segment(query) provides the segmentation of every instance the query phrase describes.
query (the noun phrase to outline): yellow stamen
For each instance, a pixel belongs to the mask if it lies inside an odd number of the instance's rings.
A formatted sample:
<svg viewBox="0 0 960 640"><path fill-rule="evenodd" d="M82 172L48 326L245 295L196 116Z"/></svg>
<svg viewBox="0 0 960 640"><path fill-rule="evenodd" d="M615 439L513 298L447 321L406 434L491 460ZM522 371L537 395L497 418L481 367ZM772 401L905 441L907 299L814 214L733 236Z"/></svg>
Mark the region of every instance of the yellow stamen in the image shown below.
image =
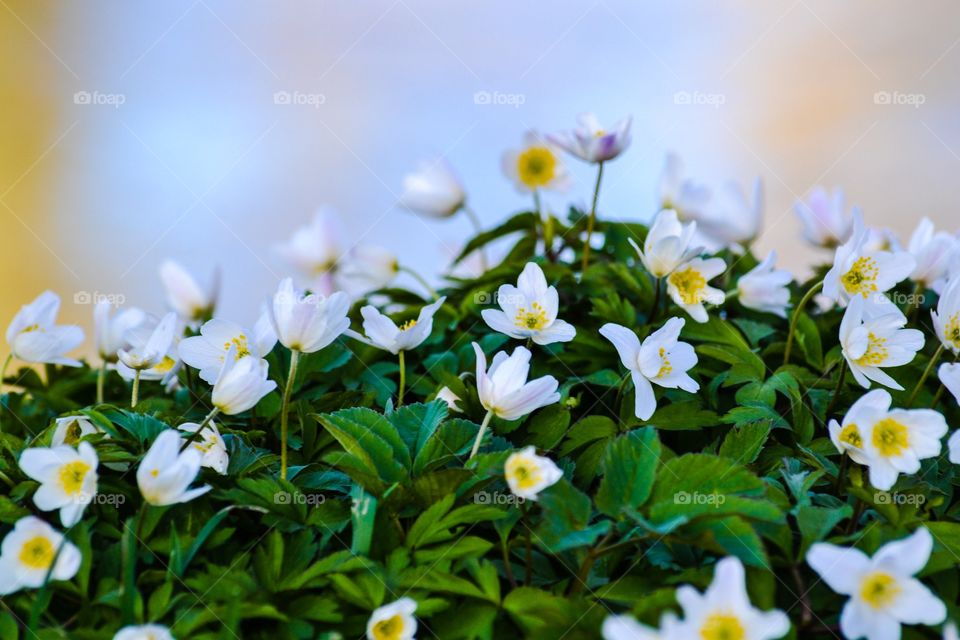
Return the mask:
<svg viewBox="0 0 960 640"><path fill-rule="evenodd" d="M673 371L672 365L666 354L665 348L661 347L659 350L659 354L662 363L660 369L654 378L660 378L664 376L669 375Z"/></svg>
<svg viewBox="0 0 960 640"><path fill-rule="evenodd" d="M538 302L531 303L531 310L527 311L524 307L518 308L514 321L516 326L523 329L540 330L546 326L547 322L546 312Z"/></svg>
<svg viewBox="0 0 960 640"><path fill-rule="evenodd" d="M525 490L530 489L536 486L541 482L542 478L541 470L536 464L522 458L515 458L506 462L505 474L508 479L514 480L515 484L518 489Z"/></svg>
<svg viewBox="0 0 960 640"><path fill-rule="evenodd" d="M709 615L700 629L700 637L704 640L744 640L746 637L746 632L742 624L737 616L731 614L720 612Z"/></svg>
<svg viewBox="0 0 960 640"><path fill-rule="evenodd" d="M863 580L861 588L861 596L864 601L874 609L881 609L889 606L901 591L894 577L884 572L879 571L870 574Z"/></svg>
<svg viewBox="0 0 960 640"><path fill-rule="evenodd" d="M406 331L416 326L417 322L415 318L400 325L399 330L402 331Z"/></svg>
<svg viewBox="0 0 960 640"><path fill-rule="evenodd" d="M868 332L868 346L866 352L859 358L855 360L855 363L861 366L880 366L885 362L889 355L888 349L886 347L887 338L879 337L872 332Z"/></svg>
<svg viewBox="0 0 960 640"><path fill-rule="evenodd" d="M910 443L909 432L907 426L891 418L885 418L875 423L872 436L872 442L882 456L887 457L897 456L907 449Z"/></svg>
<svg viewBox="0 0 960 640"><path fill-rule="evenodd" d="M701 273L692 267L688 267L682 271L676 271L669 276L668 280L678 291L680 297L684 304L689 305L697 304L702 302L702 295L703 291L706 287L706 280Z"/></svg>
<svg viewBox="0 0 960 640"><path fill-rule="evenodd" d="M59 479L65 493L69 496L76 496L82 489L84 480L91 467L88 463L79 460L61 465L59 472Z"/></svg>
<svg viewBox="0 0 960 640"><path fill-rule="evenodd" d="M960 349L960 312L953 314L949 319L944 329L944 338L953 345L954 349Z"/></svg>
<svg viewBox="0 0 960 640"><path fill-rule="evenodd" d="M876 262L873 258L864 256L857 259L848 271L841 276L841 281L846 291L851 295L860 294L863 298L867 298L870 294L877 291L876 279L877 279L879 272Z"/></svg>
<svg viewBox="0 0 960 640"><path fill-rule="evenodd" d="M394 640L399 639L402 635L405 627L403 617L398 614L387 619L377 622L372 629L373 635L376 640Z"/></svg>
<svg viewBox="0 0 960 640"><path fill-rule="evenodd" d="M53 561L55 554L55 550L53 545L47 537L39 535L26 541L21 548L19 559L21 563L31 569L38 570L45 570L49 568Z"/></svg>
<svg viewBox="0 0 960 640"><path fill-rule="evenodd" d="M165 356L163 360L155 366L152 370L157 373L167 373L172 370L176 363L176 361L169 356Z"/></svg>
<svg viewBox="0 0 960 640"><path fill-rule="evenodd" d="M856 424L852 423L842 428L838 437L839 441L847 444L858 449L863 447L862 437Z"/></svg>
<svg viewBox="0 0 960 640"><path fill-rule="evenodd" d="M554 154L547 146L533 146L519 154L517 162L518 176L521 182L530 189L535 189L549 186L556 176L556 158Z"/></svg>
<svg viewBox="0 0 960 640"><path fill-rule="evenodd" d="M237 356L238 359L250 355L250 352L247 337L242 333L237 336L229 340L224 343L224 350L228 352L231 346L236 346Z"/></svg>

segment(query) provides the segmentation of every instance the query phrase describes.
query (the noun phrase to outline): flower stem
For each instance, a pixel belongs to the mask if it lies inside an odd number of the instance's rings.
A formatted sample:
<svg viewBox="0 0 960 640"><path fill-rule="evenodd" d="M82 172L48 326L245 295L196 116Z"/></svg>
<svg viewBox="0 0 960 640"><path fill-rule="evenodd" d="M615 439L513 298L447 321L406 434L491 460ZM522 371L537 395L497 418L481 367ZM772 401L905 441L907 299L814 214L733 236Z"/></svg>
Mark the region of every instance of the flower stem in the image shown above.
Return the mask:
<svg viewBox="0 0 960 640"><path fill-rule="evenodd" d="M131 403L131 408L135 408L138 402L140 380L141 374L141 369L135 370L134 378L132 386Z"/></svg>
<svg viewBox="0 0 960 640"><path fill-rule="evenodd" d="M785 365L789 363L791 353L795 335L796 327L799 321L800 315L805 307L809 302L824 285L822 280L811 287L796 306L791 317L787 339L784 354L783 364Z"/></svg>
<svg viewBox="0 0 960 640"><path fill-rule="evenodd" d="M654 296L653 303L649 317L648 322L653 322L657 315L660 304L661 290L661 279L658 277L654 277Z"/></svg>
<svg viewBox="0 0 960 640"><path fill-rule="evenodd" d="M845 358L841 362L841 366L836 387L826 410L825 417L828 418L835 407L839 397L842 388L847 370L847 362Z"/></svg>
<svg viewBox="0 0 960 640"><path fill-rule="evenodd" d="M462 209L470 220L474 227L477 234L482 233L482 226L478 216L471 208L466 205L463 205ZM484 272L488 269L488 264L485 252L482 248L478 249L481 261L481 266Z"/></svg>
<svg viewBox="0 0 960 640"><path fill-rule="evenodd" d="M13 354L11 352L4 361L1 369L0 367L0 433L2 433L2 392L4 381L6 377L6 372L13 358Z"/></svg>
<svg viewBox="0 0 960 640"><path fill-rule="evenodd" d="M294 383L296 376L300 351L295 350L291 350L290 366L283 394L281 413L281 479L286 480L287 476L288 450L287 452L288 434L288 419L289 405Z"/></svg>
<svg viewBox="0 0 960 640"><path fill-rule="evenodd" d="M481 424L477 437L473 446L468 460L473 458L477 453L480 447L483 437L485 434L491 420L493 416L493 412L488 410Z"/></svg>
<svg viewBox="0 0 960 640"><path fill-rule="evenodd" d="M203 420L195 431L189 436L181 447L180 451L181 453L187 449L200 435L201 431L212 421L215 416L219 414L220 410L218 407L214 407L210 412Z"/></svg>
<svg viewBox="0 0 960 640"><path fill-rule="evenodd" d="M603 170L604 162L598 163L598 172L593 197L591 210L587 225L587 235L582 255L581 272L585 272L589 264L592 234L594 229L596 217L596 211Z"/></svg>
<svg viewBox="0 0 960 640"><path fill-rule="evenodd" d="M435 289L431 287L427 280L414 270L405 266L398 267L398 271L407 273L415 279L426 289L428 293L434 300L438 300L438 295Z"/></svg>
<svg viewBox="0 0 960 640"><path fill-rule="evenodd" d="M944 346L941 341L936 351L930 360L920 379L911 394L905 408L911 408L921 389L944 351Z"/></svg>
<svg viewBox="0 0 960 640"><path fill-rule="evenodd" d="M104 400L104 388L107 366L107 362L104 361L98 371L96 391L96 400L97 404L102 404Z"/></svg>
<svg viewBox="0 0 960 640"><path fill-rule="evenodd" d="M397 402L397 407L402 406L404 397L406 380L405 363L405 351L401 350L398 353L399 375L398 393Z"/></svg>

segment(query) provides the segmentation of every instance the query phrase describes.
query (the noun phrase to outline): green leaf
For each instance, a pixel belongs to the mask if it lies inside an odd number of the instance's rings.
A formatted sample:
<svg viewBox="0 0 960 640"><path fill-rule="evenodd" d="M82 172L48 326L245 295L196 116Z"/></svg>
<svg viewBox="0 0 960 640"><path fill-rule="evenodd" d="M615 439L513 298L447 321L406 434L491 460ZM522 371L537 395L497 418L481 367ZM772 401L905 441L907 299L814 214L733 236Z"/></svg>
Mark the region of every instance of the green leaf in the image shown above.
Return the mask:
<svg viewBox="0 0 960 640"><path fill-rule="evenodd" d="M647 499L652 491L660 454L660 444L655 429L649 427L633 431L609 443L601 467L602 478L595 499L597 507L600 511L613 517L618 517L624 509L638 509Z"/></svg>
<svg viewBox="0 0 960 640"><path fill-rule="evenodd" d="M768 437L771 429L771 424L768 420L743 424L732 429L726 435L719 451L720 455L741 463L749 464L755 461Z"/></svg>
<svg viewBox="0 0 960 640"><path fill-rule="evenodd" d="M557 553L569 549L592 545L598 537L609 531L611 522L606 519L590 526L591 504L589 497L577 489L567 479L562 479L541 493L538 498L544 517L537 528L536 542L551 553Z"/></svg>

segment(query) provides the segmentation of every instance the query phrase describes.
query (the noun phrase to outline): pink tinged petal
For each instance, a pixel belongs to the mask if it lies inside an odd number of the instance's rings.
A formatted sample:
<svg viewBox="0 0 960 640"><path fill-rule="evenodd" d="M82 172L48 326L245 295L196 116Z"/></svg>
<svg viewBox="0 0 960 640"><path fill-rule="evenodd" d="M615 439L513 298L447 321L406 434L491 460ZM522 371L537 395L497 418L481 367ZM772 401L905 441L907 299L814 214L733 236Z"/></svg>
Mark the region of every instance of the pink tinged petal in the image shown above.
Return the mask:
<svg viewBox="0 0 960 640"><path fill-rule="evenodd" d="M861 576L872 568L870 560L861 550L853 548L846 548L827 543L816 543L811 546L806 555L806 561L827 585L835 592L844 595L850 595L856 592L860 588Z"/></svg>
<svg viewBox="0 0 960 640"><path fill-rule="evenodd" d="M922 570L926 566L933 548L933 539L929 531L924 527L919 527L908 537L885 544L876 552L873 558L874 565L885 567L901 575L914 575Z"/></svg>

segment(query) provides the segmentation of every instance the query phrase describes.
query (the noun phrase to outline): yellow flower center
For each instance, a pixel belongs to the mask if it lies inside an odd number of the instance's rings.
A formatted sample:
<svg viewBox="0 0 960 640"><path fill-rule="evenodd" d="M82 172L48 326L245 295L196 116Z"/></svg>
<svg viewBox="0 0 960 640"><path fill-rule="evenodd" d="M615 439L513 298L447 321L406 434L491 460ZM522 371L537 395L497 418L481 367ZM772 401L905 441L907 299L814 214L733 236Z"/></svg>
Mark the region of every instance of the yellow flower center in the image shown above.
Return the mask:
<svg viewBox="0 0 960 640"><path fill-rule="evenodd" d="M416 326L417 324L417 319L412 319L400 325L399 330L402 331L406 331Z"/></svg>
<svg viewBox="0 0 960 640"><path fill-rule="evenodd" d="M843 427L838 437L840 441L858 449L863 447L862 437L856 424L852 423Z"/></svg>
<svg viewBox="0 0 960 640"><path fill-rule="evenodd" d="M955 349L960 349L960 312L953 314L949 319L945 327L944 336L946 340L952 344Z"/></svg>
<svg viewBox="0 0 960 640"><path fill-rule="evenodd" d="M852 295L859 294L866 298L872 293L877 291L876 280L878 276L879 272L876 262L873 258L864 256L857 259L849 270L841 277L841 281L846 291Z"/></svg>
<svg viewBox="0 0 960 640"><path fill-rule="evenodd" d="M161 362L156 365L153 369L154 372L159 373L167 373L172 370L175 364L176 364L175 360L168 356L165 356Z"/></svg>
<svg viewBox="0 0 960 640"><path fill-rule="evenodd" d="M855 363L861 366L880 366L885 362L889 354L888 350L886 347L887 338L879 337L872 332L868 332L868 347L864 354L859 358L855 360Z"/></svg>
<svg viewBox="0 0 960 640"><path fill-rule="evenodd" d="M34 324L28 326L24 328L21 332L21 334L28 333L40 330L39 324L38 323L34 323Z"/></svg>
<svg viewBox="0 0 960 640"><path fill-rule="evenodd" d="M535 487L541 480L541 475L539 467L527 460L519 459L515 459L507 462L505 471L508 479L512 479L518 489L525 490Z"/></svg>
<svg viewBox="0 0 960 640"><path fill-rule="evenodd" d="M894 577L886 573L878 571L870 574L864 579L861 588L861 596L864 601L874 609L881 609L891 604L901 590Z"/></svg>
<svg viewBox="0 0 960 640"><path fill-rule="evenodd" d="M526 329L539 330L543 329L547 323L547 318L546 313L542 306L537 302L533 302L529 311L522 307L518 309L514 322L516 326Z"/></svg>
<svg viewBox="0 0 960 640"><path fill-rule="evenodd" d="M53 561L55 554L55 550L53 545L48 538L41 535L38 535L26 541L21 548L19 559L21 563L31 569L38 570L45 570L49 568Z"/></svg>
<svg viewBox="0 0 960 640"><path fill-rule="evenodd" d="M74 420L66 428L64 436L64 443L67 444L74 445L79 441L82 436L82 428L78 420Z"/></svg>
<svg viewBox="0 0 960 640"><path fill-rule="evenodd" d="M703 289L706 287L706 280L698 271L690 266L682 271L676 271L669 276L668 280L678 291L680 297L684 304L690 305L700 303Z"/></svg>
<svg viewBox="0 0 960 640"><path fill-rule="evenodd" d="M556 173L556 158L553 153L548 147L536 146L527 149L520 154L517 161L518 165L518 175L521 182L530 189L534 189L548 186L555 177Z"/></svg>
<svg viewBox="0 0 960 640"><path fill-rule="evenodd" d="M373 635L376 640L395 640L401 637L405 627L403 619L401 615L397 614L388 619L382 620L376 623L373 628Z"/></svg>
<svg viewBox="0 0 960 640"><path fill-rule="evenodd" d="M224 343L224 350L229 351L232 345L236 347L237 355L237 359L250 355L247 337L242 333L239 335Z"/></svg>
<svg viewBox="0 0 960 640"><path fill-rule="evenodd" d="M887 457L900 455L910 444L908 428L903 424L891 418L885 418L875 423L873 431L872 440L873 444L882 456Z"/></svg>
<svg viewBox="0 0 960 640"><path fill-rule="evenodd" d="M69 496L75 496L81 491L85 477L91 468L89 464L80 460L61 465L59 472L59 479L65 493Z"/></svg>
<svg viewBox="0 0 960 640"><path fill-rule="evenodd" d="M704 640L744 640L746 637L746 632L742 624L737 616L731 614L718 612L710 615L705 621L700 630L700 637Z"/></svg>
<svg viewBox="0 0 960 640"><path fill-rule="evenodd" d="M659 350L659 354L662 363L660 369L654 378L660 378L667 375L671 373L673 369L671 363L666 354L665 348L661 347Z"/></svg>

